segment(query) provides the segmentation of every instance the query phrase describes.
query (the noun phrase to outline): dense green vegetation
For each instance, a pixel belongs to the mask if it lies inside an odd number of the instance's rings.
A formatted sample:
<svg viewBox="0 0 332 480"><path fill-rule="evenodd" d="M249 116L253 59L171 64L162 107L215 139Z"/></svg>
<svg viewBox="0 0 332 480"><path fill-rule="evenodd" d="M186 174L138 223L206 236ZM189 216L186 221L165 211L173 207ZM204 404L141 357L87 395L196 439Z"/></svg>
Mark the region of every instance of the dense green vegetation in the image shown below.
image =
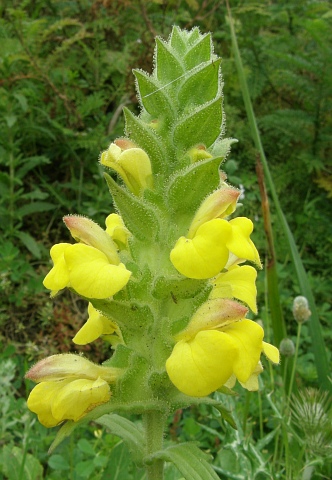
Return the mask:
<svg viewBox="0 0 332 480"><path fill-rule="evenodd" d="M123 134L122 106L137 110L132 67L152 71L154 35L168 36L174 23L185 29L198 25L203 32L211 30L218 54L222 55L227 135L238 139L224 166L231 183L244 187L243 213L255 221L255 241L263 260L268 249L263 230L260 193L255 168L257 153L252 140L235 63L225 5L213 0L135 1L130 0L4 1L0 7L0 209L1 339L2 441L3 447L0 459L0 478L76 478L143 478L134 469L122 444L94 424L87 430L78 430L75 437L49 457L45 453L55 433L37 424L25 407L25 397L31 386L23 381L24 372L31 363L49 354L79 350L71 341L74 332L83 321L85 304L68 294L58 296L51 304L41 282L49 268L49 246L69 238L61 218L69 212L85 214L100 223L113 209L98 163L98 155L115 138ZM332 11L327 1L272 1L232 0L231 4L239 46L258 124L277 193L310 278L327 350L332 346L330 293L331 289L332 234L331 225L332 169L330 161L332 140L332 29ZM190 412L180 412L169 422L172 439L195 440L214 456L214 464L221 478L248 479L332 478L331 410L328 394L320 393L308 324L303 324L296 365L295 400L284 391L281 370L264 372L261 393L240 393L239 398L225 398L226 406L232 411L239 430L224 425L216 413L201 408ZM295 341L298 327L291 314L293 298L301 293L290 259L289 251L272 203L271 208L281 303L287 327L287 336ZM266 306L265 271L259 273L259 311L267 331L271 330L269 310ZM103 343L80 349L96 360L103 360ZM167 479L177 479L177 473L169 469ZM8 465L8 458L12 458L12 470ZM113 459L118 459L118 474Z"/></svg>

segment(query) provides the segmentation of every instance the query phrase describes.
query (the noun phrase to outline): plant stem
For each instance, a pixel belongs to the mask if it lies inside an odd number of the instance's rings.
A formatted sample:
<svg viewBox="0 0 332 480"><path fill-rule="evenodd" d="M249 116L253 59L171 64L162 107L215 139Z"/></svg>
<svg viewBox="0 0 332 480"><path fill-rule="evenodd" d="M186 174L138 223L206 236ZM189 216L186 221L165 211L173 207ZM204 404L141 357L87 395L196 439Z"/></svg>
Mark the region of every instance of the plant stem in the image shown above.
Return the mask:
<svg viewBox="0 0 332 480"><path fill-rule="evenodd" d="M289 385L288 398L287 403L289 406L290 398L290 397L292 393L293 386L295 374L297 360L299 348L300 339L301 333L302 323L298 323L298 327L296 343L294 358L292 371Z"/></svg>
<svg viewBox="0 0 332 480"><path fill-rule="evenodd" d="M163 413L156 411L150 411L144 414L143 419L145 427L147 446L147 456L151 455L161 450L163 446L163 439L165 427L165 416ZM160 459L155 459L152 464L146 466L147 480L163 480L164 476L164 460Z"/></svg>

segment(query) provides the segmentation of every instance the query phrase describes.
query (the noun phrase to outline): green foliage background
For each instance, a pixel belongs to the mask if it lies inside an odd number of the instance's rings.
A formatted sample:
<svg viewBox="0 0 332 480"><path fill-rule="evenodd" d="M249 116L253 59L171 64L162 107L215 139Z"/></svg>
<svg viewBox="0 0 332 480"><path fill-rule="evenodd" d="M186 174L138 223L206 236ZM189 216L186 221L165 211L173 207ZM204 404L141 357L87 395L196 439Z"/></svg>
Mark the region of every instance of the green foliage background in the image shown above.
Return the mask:
<svg viewBox="0 0 332 480"><path fill-rule="evenodd" d="M199 26L202 32L212 31L216 52L222 56L227 135L238 139L224 166L230 182L245 187L243 213L253 219L256 225L255 241L263 258L266 251L258 185L255 170L256 152L251 138L232 52L229 29L225 21L226 6L217 0L114 0L53 0L4 0L0 6L0 263L0 315L1 341L5 349L21 354L30 362L50 354L73 349L70 339L84 319L85 305L66 294L51 303L40 282L49 268L49 246L69 238L61 219L68 212L86 215L101 223L113 207L97 161L99 153L115 138L123 134L123 105L138 113L132 68L152 69L154 40L156 34L167 38L174 23L184 29ZM330 295L331 291L332 236L331 217L332 177L331 153L332 139L332 10L328 1L276 1L231 0L241 54L266 154L281 203L310 276L327 346L332 347ZM295 337L296 325L292 323L291 306L293 297L301 293L290 265L287 248L272 208L272 217L276 238L281 298L290 338ZM307 328L304 324L297 371L298 384L316 386L316 376ZM264 305L264 271L259 276L260 313L264 321L268 322L268 313ZM83 348L96 360L103 359L103 345L97 342L96 346ZM195 439L195 427L188 421L180 428L180 434ZM25 395L25 386L19 380L15 389L16 400ZM19 356L16 365L21 376L24 369L24 357Z"/></svg>

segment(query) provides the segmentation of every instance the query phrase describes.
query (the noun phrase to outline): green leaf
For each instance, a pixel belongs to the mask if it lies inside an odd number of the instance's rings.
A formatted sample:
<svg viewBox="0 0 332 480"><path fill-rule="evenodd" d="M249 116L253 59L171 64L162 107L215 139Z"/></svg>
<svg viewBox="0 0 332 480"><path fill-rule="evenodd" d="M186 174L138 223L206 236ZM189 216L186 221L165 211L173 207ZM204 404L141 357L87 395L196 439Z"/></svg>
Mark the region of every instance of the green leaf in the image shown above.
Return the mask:
<svg viewBox="0 0 332 480"><path fill-rule="evenodd" d="M45 164L49 164L50 162L49 158L41 155L42 156L35 156L22 159L20 163L22 166L16 170L15 176L21 179L31 170L37 166Z"/></svg>
<svg viewBox="0 0 332 480"><path fill-rule="evenodd" d="M212 101L218 93L219 85L219 70L221 59L218 59L217 61L203 65L204 66L190 75L180 88L178 96L180 107L182 110L186 107L193 105L203 105L204 103Z"/></svg>
<svg viewBox="0 0 332 480"><path fill-rule="evenodd" d="M42 480L43 476L43 468L39 461L32 454L26 453L21 448L14 446L12 447L5 445L2 450L3 463L2 467L2 471L8 480L20 480L24 478L26 480Z"/></svg>
<svg viewBox="0 0 332 480"><path fill-rule="evenodd" d="M140 118L135 116L131 111L124 107L124 112L126 124L126 133L137 145L145 150L150 159L153 173L157 174L161 172L165 169L164 165L166 164L166 149L161 138L155 133L153 129L143 122Z"/></svg>
<svg viewBox="0 0 332 480"><path fill-rule="evenodd" d="M48 465L53 469L62 471L71 469L70 468L70 466L66 458L61 455L57 454L53 454L48 460Z"/></svg>
<svg viewBox="0 0 332 480"><path fill-rule="evenodd" d="M188 69L194 68L196 66L200 64L208 61L211 59L212 45L211 38L211 34L207 34L198 42L193 46L189 52L185 55L184 60L185 64Z"/></svg>
<svg viewBox="0 0 332 480"><path fill-rule="evenodd" d="M133 479L129 472L132 470L132 464L130 455L126 446L122 441L116 445L112 449L110 453L107 466L104 471L101 480L118 480ZM140 480L146 477L142 475L140 476L136 476L137 471L137 467L134 467L136 471L135 472L135 479Z"/></svg>
<svg viewBox="0 0 332 480"><path fill-rule="evenodd" d="M158 38L156 38L156 62L155 69L156 75L159 81L164 85L165 85L179 78L183 75L184 71L183 67L181 63L174 53L171 51L171 47Z"/></svg>
<svg viewBox="0 0 332 480"><path fill-rule="evenodd" d="M237 426L233 417L230 411L222 405L220 404L216 404L214 407L220 412L221 416L233 429L237 430Z"/></svg>
<svg viewBox="0 0 332 480"><path fill-rule="evenodd" d="M17 218L21 218L27 215L29 215L33 213L49 211L49 210L53 210L56 206L55 204L47 202L36 201L25 205L21 207L16 210L16 214Z"/></svg>
<svg viewBox="0 0 332 480"><path fill-rule="evenodd" d="M19 231L17 233L16 231L16 236L20 239L27 249L37 258L41 258L41 251L39 246L35 239L29 234L25 232Z"/></svg>
<svg viewBox="0 0 332 480"><path fill-rule="evenodd" d="M115 414L110 414L102 416L95 422L104 426L109 429L111 433L119 437L124 440L129 449L137 461L142 460L144 454L145 446L145 439L142 431L138 428L136 424L125 418L119 415Z"/></svg>
<svg viewBox="0 0 332 480"><path fill-rule="evenodd" d="M219 480L218 476L213 469L211 465L207 460L209 456L201 451L194 443L187 443L169 447L151 456L150 459L162 459L175 465L184 477L187 480Z"/></svg>
<svg viewBox="0 0 332 480"><path fill-rule="evenodd" d="M134 70L133 72L136 78L139 91L140 101L149 114L154 118L166 121L167 124L174 118L174 114L171 102L164 89L161 88L160 83L153 78L147 75L146 73L139 70Z"/></svg>
<svg viewBox="0 0 332 480"><path fill-rule="evenodd" d="M121 215L126 226L134 236L141 240L151 240L156 239L159 231L159 223L154 210L139 198L133 195L120 186L107 174L105 174L105 178L109 187L113 200Z"/></svg>
<svg viewBox="0 0 332 480"><path fill-rule="evenodd" d="M196 210L206 196L219 186L220 181L219 172L219 166L222 159L218 157L216 158L208 159L191 165L187 168L173 175L170 181L167 191L167 196L166 201L171 209L176 213L190 213Z"/></svg>
<svg viewBox="0 0 332 480"><path fill-rule="evenodd" d="M210 147L220 134L222 122L222 98L218 97L216 100L197 109L192 113L188 115L184 118L175 126L174 131L173 139L176 146L185 151L198 144L204 144L206 148Z"/></svg>

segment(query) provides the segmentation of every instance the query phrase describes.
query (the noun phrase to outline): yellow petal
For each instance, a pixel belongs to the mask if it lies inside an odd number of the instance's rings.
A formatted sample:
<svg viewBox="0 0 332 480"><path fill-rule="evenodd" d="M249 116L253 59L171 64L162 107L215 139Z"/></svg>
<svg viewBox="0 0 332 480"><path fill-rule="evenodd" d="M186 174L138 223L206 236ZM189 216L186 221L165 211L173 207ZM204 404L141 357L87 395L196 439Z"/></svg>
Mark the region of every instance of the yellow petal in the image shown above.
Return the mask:
<svg viewBox="0 0 332 480"><path fill-rule="evenodd" d="M243 319L248 311L248 309L239 303L229 299L212 299L202 304L194 314L186 328L176 336L176 340L188 340L196 335L200 330L216 330L236 321Z"/></svg>
<svg viewBox="0 0 332 480"><path fill-rule="evenodd" d="M257 391L259 388L258 376L263 370L261 363L262 362L259 362L254 372L253 373L246 382L240 382L243 388L245 388L249 391Z"/></svg>
<svg viewBox="0 0 332 480"><path fill-rule="evenodd" d="M85 297L100 299L111 297L125 286L130 278L131 272L128 271L123 264L115 265L110 264L106 256L100 251L92 247L82 244L75 244L65 250L65 258L69 272L70 286L79 294Z"/></svg>
<svg viewBox="0 0 332 480"><path fill-rule="evenodd" d="M120 215L113 213L108 216L105 221L106 225L106 231L117 244L122 247L126 246L128 238L130 234L129 230L126 228Z"/></svg>
<svg viewBox="0 0 332 480"><path fill-rule="evenodd" d="M233 369L234 373L240 382L246 383L255 370L259 361L263 346L262 342L264 331L257 323L250 320L244 320L229 325L222 329L226 334L230 336L237 347L238 354L233 363Z"/></svg>
<svg viewBox="0 0 332 480"><path fill-rule="evenodd" d="M239 217L230 221L229 223L231 227L231 234L227 242L227 246L231 252L237 256L238 258L250 260L259 266L261 265L258 252L254 244L250 238L250 234L252 233L253 229L253 224L249 218L243 217Z"/></svg>
<svg viewBox="0 0 332 480"><path fill-rule="evenodd" d="M54 397L58 392L67 382L60 381L56 382L50 381L52 382L43 382L35 386L31 392L29 396L27 401L27 405L30 410L38 415L38 419L42 425L48 428L58 425L61 421L53 416L51 407Z"/></svg>
<svg viewBox="0 0 332 480"><path fill-rule="evenodd" d="M241 266L235 265L230 267L228 271L224 273L220 273L213 281L213 290L212 290L209 298L213 299L216 298L235 298L242 301L247 304L254 313L257 313L256 297L257 293L255 282L257 275L256 269L248 265Z"/></svg>
<svg viewBox="0 0 332 480"><path fill-rule="evenodd" d="M188 342L182 340L176 344L171 355L166 362L166 369L171 381L179 390L187 395L198 397L207 395L219 388L228 380L233 371L233 364L237 354L237 346L230 336L222 332L214 330L199 332L193 340Z"/></svg>
<svg viewBox="0 0 332 480"><path fill-rule="evenodd" d="M62 388L56 394L51 405L52 415L60 421L65 420L72 420L77 421L90 410L100 404L107 402L111 397L109 385L105 381L100 378L96 380L92 380L82 379L74 380L68 383Z"/></svg>
<svg viewBox="0 0 332 480"><path fill-rule="evenodd" d="M170 259L174 266L179 272L187 277L197 279L207 279L216 275L223 269L227 262L229 253L226 244L230 234L231 229L227 221L220 219L215 219L201 225L198 229L193 239L189 239L182 237L178 240L170 255Z"/></svg>
<svg viewBox="0 0 332 480"><path fill-rule="evenodd" d="M276 347L268 343L264 342L263 343L263 351L269 360L276 364L279 364L280 360L280 356L279 351Z"/></svg>
<svg viewBox="0 0 332 480"><path fill-rule="evenodd" d="M117 326L108 318L103 315L93 307L90 302L88 308L89 317L87 321L74 337L73 340L74 343L80 345L85 345L92 342L98 338L102 335L111 334L116 330Z"/></svg>
<svg viewBox="0 0 332 480"><path fill-rule="evenodd" d="M125 172L128 179L129 183L128 187L137 195L143 190L147 188L151 188L153 180L152 177L151 163L149 158L146 152L140 148L130 148L122 152L118 161L120 166L122 167Z"/></svg>
<svg viewBox="0 0 332 480"><path fill-rule="evenodd" d="M59 290L61 290L67 286L69 282L69 272L64 257L64 253L68 247L71 247L71 244L67 243L61 243L53 246L50 251L51 257L53 261L54 265L50 272L46 276L43 282L44 286L48 289L53 291L55 295Z"/></svg>

